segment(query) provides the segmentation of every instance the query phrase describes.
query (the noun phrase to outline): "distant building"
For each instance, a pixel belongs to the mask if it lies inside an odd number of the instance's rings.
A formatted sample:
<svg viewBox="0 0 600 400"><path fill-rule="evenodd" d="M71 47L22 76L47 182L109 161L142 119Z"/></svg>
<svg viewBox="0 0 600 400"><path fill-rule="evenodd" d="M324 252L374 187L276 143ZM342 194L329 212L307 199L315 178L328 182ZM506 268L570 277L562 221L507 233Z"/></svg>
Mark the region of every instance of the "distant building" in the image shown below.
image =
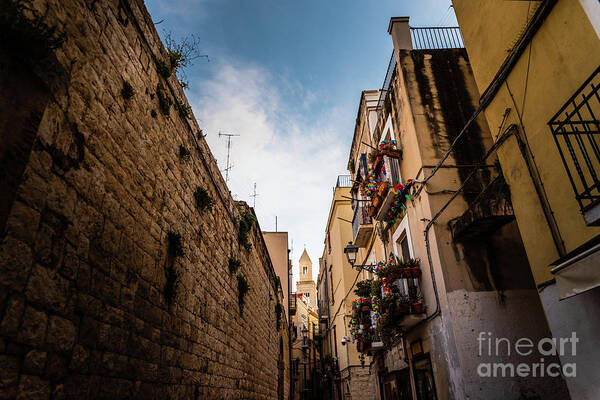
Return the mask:
<svg viewBox="0 0 600 400"><path fill-rule="evenodd" d="M296 289L298 296L300 296L313 311L316 311L316 286L312 274L312 262L305 248L299 260L299 271L300 280L296 284Z"/></svg>

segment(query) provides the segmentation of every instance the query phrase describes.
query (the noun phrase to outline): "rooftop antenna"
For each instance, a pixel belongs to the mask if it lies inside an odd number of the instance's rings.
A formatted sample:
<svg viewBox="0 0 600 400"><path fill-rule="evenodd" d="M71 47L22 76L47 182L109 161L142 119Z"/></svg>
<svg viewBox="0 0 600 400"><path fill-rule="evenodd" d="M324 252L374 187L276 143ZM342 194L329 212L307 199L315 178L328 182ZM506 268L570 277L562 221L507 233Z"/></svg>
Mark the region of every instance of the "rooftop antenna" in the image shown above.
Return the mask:
<svg viewBox="0 0 600 400"><path fill-rule="evenodd" d="M256 202L256 197L258 197L258 195L256 191L256 181L254 184L253 194L249 196L253 197L253 208L255 208Z"/></svg>
<svg viewBox="0 0 600 400"><path fill-rule="evenodd" d="M279 231L278 230L277 223L277 216L275 216L275 232ZM293 244L293 241L292 242Z"/></svg>
<svg viewBox="0 0 600 400"><path fill-rule="evenodd" d="M230 158L231 138L233 137L237 137L241 135L237 134L233 134L221 133L220 130L218 136L220 137L224 136L227 137L227 156L225 172L226 172L226 177L225 179L227 183L229 179L229 172L232 167L232 165L230 165Z"/></svg>

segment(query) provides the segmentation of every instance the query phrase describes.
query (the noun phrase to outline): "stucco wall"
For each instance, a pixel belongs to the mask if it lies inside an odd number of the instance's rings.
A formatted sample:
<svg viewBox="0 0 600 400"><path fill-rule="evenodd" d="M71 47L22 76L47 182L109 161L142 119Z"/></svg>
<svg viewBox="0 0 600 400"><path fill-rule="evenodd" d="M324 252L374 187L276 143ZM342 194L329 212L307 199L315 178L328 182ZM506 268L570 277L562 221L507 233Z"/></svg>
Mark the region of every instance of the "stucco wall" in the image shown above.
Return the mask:
<svg viewBox="0 0 600 400"><path fill-rule="evenodd" d="M27 121L8 119L4 109L3 130L15 123L28 123L36 137L30 153L20 154L26 162L23 174L13 173L18 183L0 243L0 398L10 398L110 398L276 398L279 347L274 308L277 296L273 269L256 223L250 233L251 250L246 250L238 241L238 212L204 139L198 136L196 121L171 107L168 116L159 111L157 92L186 104L185 96L173 74L167 79L158 75L155 60L168 58L142 1L68 2L53 0L33 2L33 13L65 35L65 42L46 57L39 58L31 47L23 57L8 47L16 43L2 43L4 57L23 71L47 94ZM171 302L166 299L167 232L181 233L184 254L172 263L179 282ZM211 210L200 211L195 207L194 190L203 186L215 202ZM236 274L246 277L249 287L242 316L239 312ZM229 256L240 258L241 267L235 275L228 271ZM133 97L126 99L120 94L125 80L134 88ZM190 150L189 161L179 158L180 144ZM0 74L4 82L11 70L3 69Z"/></svg>

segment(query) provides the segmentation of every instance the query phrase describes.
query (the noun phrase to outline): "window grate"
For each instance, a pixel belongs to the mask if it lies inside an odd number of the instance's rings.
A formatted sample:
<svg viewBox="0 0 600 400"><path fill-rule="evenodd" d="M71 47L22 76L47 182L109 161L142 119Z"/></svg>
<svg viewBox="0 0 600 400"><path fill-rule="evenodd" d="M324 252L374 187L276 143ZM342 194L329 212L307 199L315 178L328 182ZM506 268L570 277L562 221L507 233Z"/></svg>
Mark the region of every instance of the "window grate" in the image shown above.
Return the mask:
<svg viewBox="0 0 600 400"><path fill-rule="evenodd" d="M548 123L551 130L580 208L583 212L600 202L600 181L599 177L600 165L600 123L598 119L600 115L600 67L598 67Z"/></svg>

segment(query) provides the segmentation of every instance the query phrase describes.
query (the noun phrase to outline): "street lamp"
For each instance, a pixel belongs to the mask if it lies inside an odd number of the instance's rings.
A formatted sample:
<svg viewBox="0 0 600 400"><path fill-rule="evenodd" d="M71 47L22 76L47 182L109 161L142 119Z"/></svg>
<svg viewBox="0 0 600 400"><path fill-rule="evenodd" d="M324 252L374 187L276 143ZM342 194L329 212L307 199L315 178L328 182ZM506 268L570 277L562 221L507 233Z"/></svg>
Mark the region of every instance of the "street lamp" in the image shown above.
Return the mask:
<svg viewBox="0 0 600 400"><path fill-rule="evenodd" d="M344 248L344 252L346 255L347 259L351 266L359 271L362 270L366 270L369 272L373 273L375 265L369 264L359 265L355 265L358 252L358 247L351 242L348 242L348 245Z"/></svg>
<svg viewBox="0 0 600 400"><path fill-rule="evenodd" d="M308 330L304 324L301 330L302 338L303 345L302 343L303 365L303 384L302 393L303 393L302 397L305 399L307 396L306 392L307 390L307 375L306 366L307 362L306 360L308 347L307 340L307 339Z"/></svg>

